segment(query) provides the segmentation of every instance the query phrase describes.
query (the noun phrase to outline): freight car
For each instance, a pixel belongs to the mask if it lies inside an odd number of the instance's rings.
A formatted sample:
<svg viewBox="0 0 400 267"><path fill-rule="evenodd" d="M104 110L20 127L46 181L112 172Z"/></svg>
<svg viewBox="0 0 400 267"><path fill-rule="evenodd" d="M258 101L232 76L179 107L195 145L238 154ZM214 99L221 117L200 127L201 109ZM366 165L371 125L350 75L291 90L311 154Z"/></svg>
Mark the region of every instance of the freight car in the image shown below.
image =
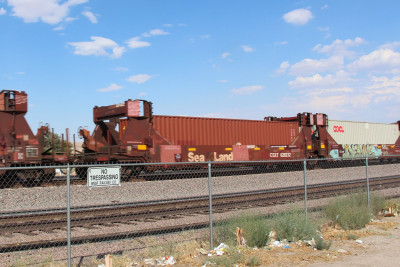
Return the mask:
<svg viewBox="0 0 400 267"><path fill-rule="evenodd" d="M36 135L34 135L25 118L28 105L27 94L23 91L4 90L0 92L0 167L23 167L36 166L39 164L52 164L57 161L66 163L67 157L62 155L56 156L46 153L49 151L44 151L44 138L49 130L48 126L41 126L38 130ZM30 169L10 171L0 170L0 186L10 185L17 180L30 184L39 183L45 178L51 179L54 175L54 169Z"/></svg>
<svg viewBox="0 0 400 267"><path fill-rule="evenodd" d="M93 110L93 118L96 126L92 135L85 128L79 131L84 140L83 147L85 152L79 160L84 163L119 162L152 162L167 163L174 162L245 161L283 160L323 158L338 158L347 156L348 146L343 143L337 143L330 133L328 118L325 114L300 113L293 117L267 117L262 120L246 120L152 115L152 103L144 100L128 100L121 104L100 107L96 106ZM400 139L394 141L388 149L382 149L382 155L400 154ZM125 168L122 174L129 177L136 170ZM85 177L84 170L80 176Z"/></svg>
<svg viewBox="0 0 400 267"><path fill-rule="evenodd" d="M3 89L0 94L0 167L27 167L40 165L111 163L146 163L153 162L162 163L181 162L238 161L295 160L306 159L349 158L370 156L385 160L391 155L400 155L400 122L393 124L364 123L329 120L326 114L300 113L293 117L266 117L262 120L247 120L153 115L151 102L144 100L128 100L120 104L93 108L93 119L96 126L92 134L86 129L80 129L79 133L83 140L83 153L71 155L67 153L55 154L54 144L45 150L44 140L49 130L49 126L41 126L35 136L25 119L27 108L27 93ZM54 177L54 168L36 168L20 170L16 169L12 171L0 170L0 185L9 184L17 180L36 184ZM144 167L135 166L122 168L122 176L128 179ZM75 169L81 178L86 178L86 168ZM7 180L14 177L18 179Z"/></svg>
<svg viewBox="0 0 400 267"><path fill-rule="evenodd" d="M331 156L334 157L351 158L368 156L369 157L378 157L381 159L388 159L384 156L400 154L400 122L389 124L381 123L361 122L334 120L329 120L328 132L343 149L339 152L334 150L330 152Z"/></svg>

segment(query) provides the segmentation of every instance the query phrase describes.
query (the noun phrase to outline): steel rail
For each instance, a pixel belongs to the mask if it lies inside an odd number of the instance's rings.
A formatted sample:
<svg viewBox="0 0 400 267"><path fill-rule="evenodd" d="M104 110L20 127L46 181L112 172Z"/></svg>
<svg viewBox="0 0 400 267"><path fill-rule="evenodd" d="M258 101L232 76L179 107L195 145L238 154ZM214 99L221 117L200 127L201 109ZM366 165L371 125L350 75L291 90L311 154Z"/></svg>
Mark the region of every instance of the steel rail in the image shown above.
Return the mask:
<svg viewBox="0 0 400 267"><path fill-rule="evenodd" d="M109 205L105 207L83 207L72 209L71 227L89 227L95 224L111 225L115 223L121 223L132 224L155 220L161 220L166 216L187 216L191 214L200 213L206 214L208 209L208 196L167 201L145 202L139 203L119 204ZM267 190L261 190L243 193L225 194L213 196L213 207L215 213L221 213L232 209L271 205L286 203L304 198L304 186L282 188ZM15 216L3 213L0 217L0 234L9 235L16 232L29 234L29 231L46 231L50 232L54 229L66 228L66 214L61 209L52 213L40 214L33 211ZM90 242L106 240L114 240L128 237L167 232L173 232L178 229L196 228L206 226L208 222L203 222L192 226L186 224L160 227L127 233L118 233L72 238L72 244L81 244L85 240ZM344 193L365 187L365 178L356 180L337 183L316 184L308 186L308 195L309 199L321 198ZM0 244L0 253L26 249L34 247L44 247L59 246L56 244L64 244L65 238L26 243L10 244ZM388 176L390 177L373 178L370 182L371 190L377 190L391 187L400 186L400 176Z"/></svg>

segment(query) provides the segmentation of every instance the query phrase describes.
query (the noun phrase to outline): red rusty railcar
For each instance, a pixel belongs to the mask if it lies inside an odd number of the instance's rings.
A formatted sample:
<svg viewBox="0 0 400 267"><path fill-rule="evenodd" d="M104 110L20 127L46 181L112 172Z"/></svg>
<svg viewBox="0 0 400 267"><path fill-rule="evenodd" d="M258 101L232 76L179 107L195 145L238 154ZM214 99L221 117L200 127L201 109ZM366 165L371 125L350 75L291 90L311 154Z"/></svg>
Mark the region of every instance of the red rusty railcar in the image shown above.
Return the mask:
<svg viewBox="0 0 400 267"><path fill-rule="evenodd" d="M299 132L299 127L297 122L286 122L259 120L246 120L194 117L164 116L153 116L153 128L157 134L163 137L167 142L161 142L153 148L153 158L160 162L179 161L238 161L259 160L269 158L269 155L261 156L263 148L274 146L278 149L283 148L291 144L297 136Z"/></svg>
<svg viewBox="0 0 400 267"><path fill-rule="evenodd" d="M49 130L47 126L43 126L38 129L37 135L34 135L25 118L27 112L28 106L27 94L23 91L22 92L11 90L4 90L0 92L0 167L29 166L45 163L49 163L54 162L54 157L50 156L44 154L44 136ZM11 175L4 175L7 170L1 170L0 175L2 179L0 186L14 183L16 177L25 182L40 182L44 177L48 178L54 176L54 170L50 169L33 169L31 170L14 171ZM66 156L62 160L67 161ZM6 181L3 179L11 179Z"/></svg>
<svg viewBox="0 0 400 267"><path fill-rule="evenodd" d="M96 126L92 135L86 130L81 130L80 134L84 139L83 147L85 152L83 160L93 162L118 162L122 161L137 162L195 162L218 161L240 161L298 159L320 157L329 157L329 151L333 146L338 146L326 131L327 119L326 114L317 114L303 113L291 118L278 118L268 117L263 120L244 120L170 116L152 116L152 103L144 100L128 100L121 104L94 108L94 121ZM143 112L139 108L143 106Z"/></svg>
<svg viewBox="0 0 400 267"><path fill-rule="evenodd" d="M4 90L0 92L0 148L0 166L7 167L13 164L30 163L34 164L37 163L41 163L42 157L42 148L39 143L38 138L35 137L28 124L25 118L25 115L27 111L27 95L25 92L9 91Z"/></svg>

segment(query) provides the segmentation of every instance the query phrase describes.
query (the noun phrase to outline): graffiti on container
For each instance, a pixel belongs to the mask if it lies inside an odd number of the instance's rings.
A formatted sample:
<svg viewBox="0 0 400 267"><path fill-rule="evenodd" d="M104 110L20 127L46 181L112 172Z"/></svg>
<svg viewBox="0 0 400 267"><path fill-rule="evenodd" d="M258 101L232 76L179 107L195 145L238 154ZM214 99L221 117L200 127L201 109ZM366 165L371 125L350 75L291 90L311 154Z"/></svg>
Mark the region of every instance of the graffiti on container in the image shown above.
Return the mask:
<svg viewBox="0 0 400 267"><path fill-rule="evenodd" d="M354 157L373 156L380 156L382 153L381 149L379 149L373 145L352 144L345 144L347 145L343 145L344 151L343 157L345 158Z"/></svg>
<svg viewBox="0 0 400 267"><path fill-rule="evenodd" d="M339 150L337 149L332 149L329 154L331 155L331 157L335 159L335 158L339 158Z"/></svg>

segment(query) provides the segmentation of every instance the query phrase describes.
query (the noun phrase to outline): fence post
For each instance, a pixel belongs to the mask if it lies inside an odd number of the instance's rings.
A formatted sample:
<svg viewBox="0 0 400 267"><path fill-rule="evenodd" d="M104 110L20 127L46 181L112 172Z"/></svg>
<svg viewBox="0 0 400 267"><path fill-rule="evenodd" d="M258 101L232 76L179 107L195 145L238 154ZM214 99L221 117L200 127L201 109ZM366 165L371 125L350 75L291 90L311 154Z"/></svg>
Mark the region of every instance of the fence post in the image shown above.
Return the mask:
<svg viewBox="0 0 400 267"><path fill-rule="evenodd" d="M308 216L307 197L307 180L306 171L307 169L306 160L304 157L303 164L303 168L304 184L304 193L305 209L305 217L307 223Z"/></svg>
<svg viewBox="0 0 400 267"><path fill-rule="evenodd" d="M368 159L368 154L366 157L366 175L367 191L367 195L368 207L370 207L370 197L369 182L369 174Z"/></svg>
<svg viewBox="0 0 400 267"><path fill-rule="evenodd" d="M67 241L68 259L68 267L71 267L71 223L70 204L70 167L68 163L67 172Z"/></svg>
<svg viewBox="0 0 400 267"><path fill-rule="evenodd" d="M209 196L209 215L210 223L209 221L210 233L210 250L214 249L213 248L213 226L212 209L212 192L211 175L211 164L209 161L208 166L208 178Z"/></svg>

